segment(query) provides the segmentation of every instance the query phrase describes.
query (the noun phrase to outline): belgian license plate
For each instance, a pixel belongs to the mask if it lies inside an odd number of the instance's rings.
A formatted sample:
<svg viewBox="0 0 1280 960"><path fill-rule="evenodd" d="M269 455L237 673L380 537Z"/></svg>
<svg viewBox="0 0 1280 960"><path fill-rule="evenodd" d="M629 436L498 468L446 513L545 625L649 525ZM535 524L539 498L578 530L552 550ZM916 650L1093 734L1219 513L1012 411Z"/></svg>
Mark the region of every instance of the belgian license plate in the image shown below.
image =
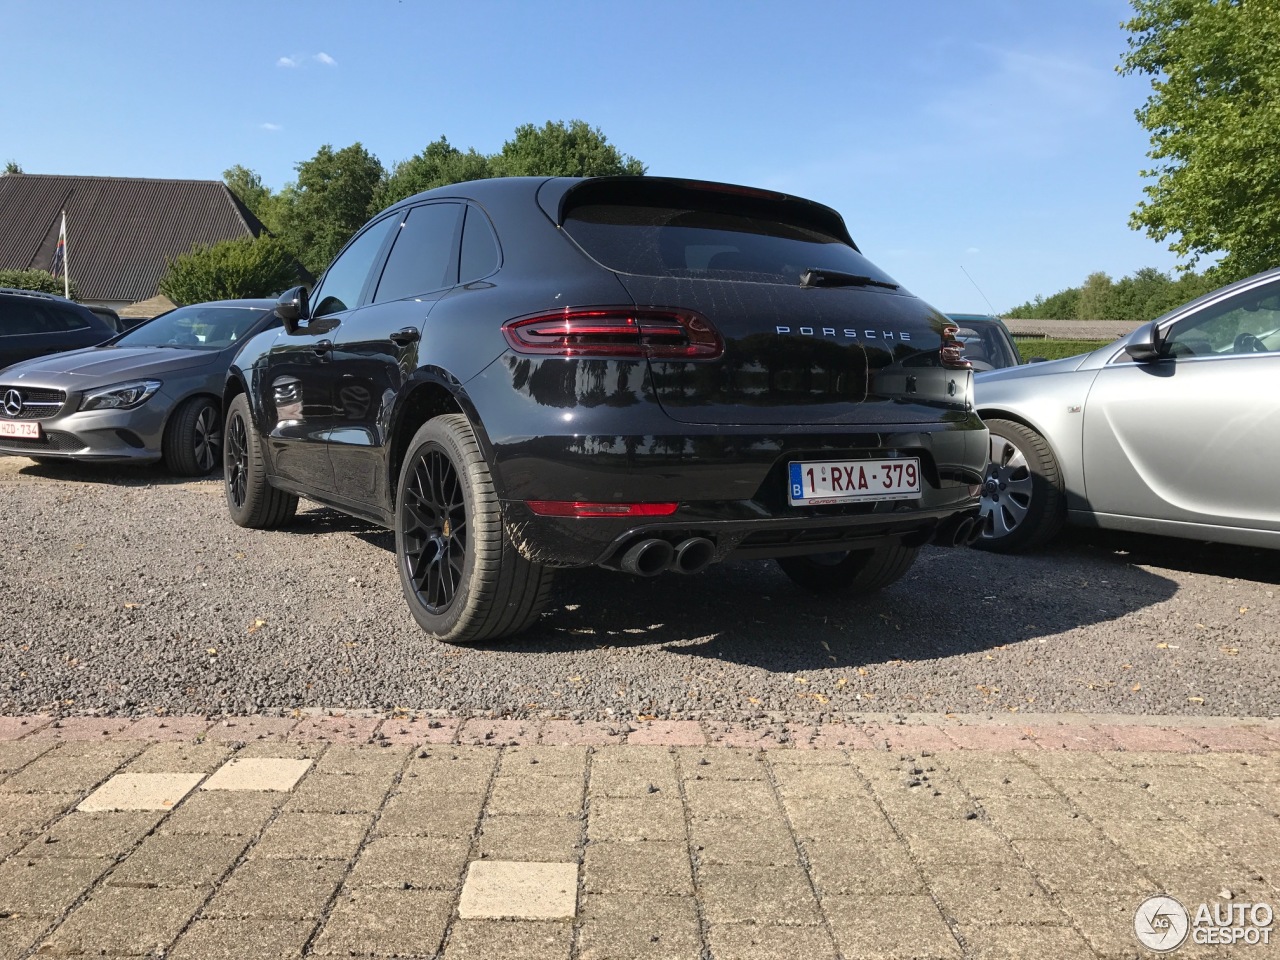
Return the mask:
<svg viewBox="0 0 1280 960"><path fill-rule="evenodd" d="M39 423L30 421L20 421L0 420L0 437L9 437L31 439L41 439L41 429Z"/></svg>
<svg viewBox="0 0 1280 960"><path fill-rule="evenodd" d="M921 497L921 478L918 458L894 458L885 460L794 462L789 463L789 504L794 505L823 505L856 502L917 499Z"/></svg>

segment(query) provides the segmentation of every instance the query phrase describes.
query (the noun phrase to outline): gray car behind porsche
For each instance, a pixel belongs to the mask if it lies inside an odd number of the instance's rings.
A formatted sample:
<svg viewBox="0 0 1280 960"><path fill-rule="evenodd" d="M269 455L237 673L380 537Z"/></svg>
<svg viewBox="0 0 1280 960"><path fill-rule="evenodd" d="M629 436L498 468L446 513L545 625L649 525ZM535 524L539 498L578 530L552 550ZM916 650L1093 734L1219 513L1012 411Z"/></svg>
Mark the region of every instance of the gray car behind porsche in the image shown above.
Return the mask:
<svg viewBox="0 0 1280 960"><path fill-rule="evenodd" d="M246 338L280 322L272 312L274 300L241 300L196 304L175 309L100 345L18 363L0 371L0 452L45 460L150 461L161 459L170 471L179 475L203 475L222 465L222 388L232 356Z"/></svg>

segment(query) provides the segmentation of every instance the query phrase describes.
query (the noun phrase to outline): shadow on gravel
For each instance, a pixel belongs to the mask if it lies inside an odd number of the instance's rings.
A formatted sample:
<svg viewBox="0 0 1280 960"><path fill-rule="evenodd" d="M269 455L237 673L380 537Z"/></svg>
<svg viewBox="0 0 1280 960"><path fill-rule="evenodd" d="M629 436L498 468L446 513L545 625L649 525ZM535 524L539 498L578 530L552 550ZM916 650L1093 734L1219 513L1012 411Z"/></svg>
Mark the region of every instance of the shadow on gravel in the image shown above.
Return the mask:
<svg viewBox="0 0 1280 960"><path fill-rule="evenodd" d="M772 562L721 563L694 577L667 575L645 580L598 570L565 571L559 576L555 600L541 622L526 634L493 649L534 653L659 646L672 652L786 672L881 663L942 659L1055 636L1079 627L1111 621L1172 597L1176 583L1099 551L1066 545L1029 557L1006 557L969 550L926 549L905 579L878 594L861 600L815 598L797 589Z"/></svg>
<svg viewBox="0 0 1280 960"><path fill-rule="evenodd" d="M1107 531L1072 529L1063 536L1061 545L1076 549L1095 551L1099 556L1117 564L1146 566L1269 584L1280 584L1280 550L1270 550L1217 543L1207 543L1152 535Z"/></svg>
<svg viewBox="0 0 1280 960"><path fill-rule="evenodd" d="M394 534L389 530L377 524L351 516L327 507L316 506L309 508L302 508L293 521L288 525L287 530L289 534L313 536L336 533L353 535L367 543L390 552L394 550Z"/></svg>
<svg viewBox="0 0 1280 960"><path fill-rule="evenodd" d="M95 463L52 460L46 463L31 463L18 469L17 473L42 479L101 484L128 487L164 486L206 481L221 482L221 473L212 473L205 477L180 477L170 474L158 463L135 464Z"/></svg>

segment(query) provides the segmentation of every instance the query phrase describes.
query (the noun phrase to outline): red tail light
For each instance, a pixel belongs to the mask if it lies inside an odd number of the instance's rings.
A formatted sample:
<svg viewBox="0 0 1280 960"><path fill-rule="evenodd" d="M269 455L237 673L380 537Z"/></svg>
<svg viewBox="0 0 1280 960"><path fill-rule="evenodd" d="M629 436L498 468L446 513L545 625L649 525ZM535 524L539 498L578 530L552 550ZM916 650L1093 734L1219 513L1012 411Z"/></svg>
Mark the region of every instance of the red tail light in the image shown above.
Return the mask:
<svg viewBox="0 0 1280 960"><path fill-rule="evenodd" d="M674 502L622 503L600 503L569 501L553 501L531 500L525 502L535 515L557 517L637 517L668 516L676 511L678 504Z"/></svg>
<svg viewBox="0 0 1280 960"><path fill-rule="evenodd" d="M511 349L523 354L569 357L593 357L680 360L718 359L723 353L724 341L707 319L694 311L677 308L606 308L572 309L508 321L502 328Z"/></svg>
<svg viewBox="0 0 1280 960"><path fill-rule="evenodd" d="M964 357L964 343L956 338L959 327L952 325L944 327L942 331L942 343L940 349L941 362L944 367L963 369L972 369L972 363Z"/></svg>

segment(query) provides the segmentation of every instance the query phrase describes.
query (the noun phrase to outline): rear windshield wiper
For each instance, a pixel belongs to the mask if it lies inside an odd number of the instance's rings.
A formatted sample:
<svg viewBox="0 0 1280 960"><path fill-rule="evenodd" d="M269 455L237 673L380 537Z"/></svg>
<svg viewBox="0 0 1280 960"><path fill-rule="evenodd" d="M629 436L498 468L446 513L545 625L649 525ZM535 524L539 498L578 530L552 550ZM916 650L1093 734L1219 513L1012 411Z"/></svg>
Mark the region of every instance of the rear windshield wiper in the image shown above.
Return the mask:
<svg viewBox="0 0 1280 960"><path fill-rule="evenodd" d="M899 285L892 282L880 280L867 276L815 268L808 268L801 274L800 283L802 288L821 287L850 286L874 286L892 289L898 289Z"/></svg>

